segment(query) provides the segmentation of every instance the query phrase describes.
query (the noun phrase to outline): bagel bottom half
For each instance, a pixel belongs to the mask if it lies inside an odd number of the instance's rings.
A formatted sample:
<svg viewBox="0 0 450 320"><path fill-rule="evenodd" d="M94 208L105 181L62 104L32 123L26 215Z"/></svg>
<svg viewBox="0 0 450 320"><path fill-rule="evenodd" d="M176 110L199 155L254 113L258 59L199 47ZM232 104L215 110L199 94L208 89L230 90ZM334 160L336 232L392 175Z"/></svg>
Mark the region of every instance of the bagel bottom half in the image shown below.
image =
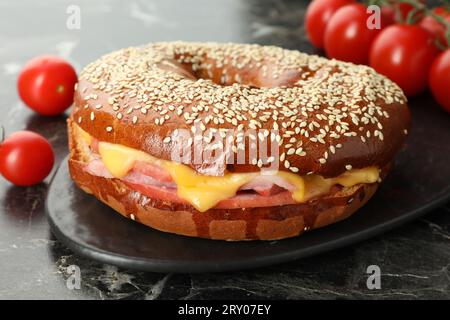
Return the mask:
<svg viewBox="0 0 450 320"><path fill-rule="evenodd" d="M297 236L305 231L325 226L347 218L365 204L372 196L378 187L379 183L367 184L360 184L347 188L335 187L329 194L302 204L257 208L227 209L211 209L205 212L200 212L187 205L181 205L150 198L130 188L119 179L110 179L92 175L84 170L86 158L85 154L73 135L69 134L70 157L69 162L69 168L71 177L81 189L97 198L125 217L162 231L188 236L225 240L275 240ZM382 170L382 176L385 176L387 170Z"/></svg>

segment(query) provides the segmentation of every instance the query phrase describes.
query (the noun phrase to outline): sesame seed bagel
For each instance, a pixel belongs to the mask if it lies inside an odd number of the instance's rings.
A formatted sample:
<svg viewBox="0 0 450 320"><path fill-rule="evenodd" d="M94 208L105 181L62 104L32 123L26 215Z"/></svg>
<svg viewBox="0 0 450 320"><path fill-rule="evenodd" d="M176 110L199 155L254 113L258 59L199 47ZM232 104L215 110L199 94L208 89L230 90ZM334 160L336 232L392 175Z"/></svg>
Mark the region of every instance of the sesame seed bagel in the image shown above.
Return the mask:
<svg viewBox="0 0 450 320"><path fill-rule="evenodd" d="M340 62L277 47L241 44L197 43L174 42L150 44L142 47L123 49L109 54L90 64L81 72L71 117L84 130L99 140L132 147L162 159L171 160L172 144L170 140L176 130L184 129L191 130L195 124L202 130L209 128L225 128L243 130L275 130L280 133L266 137L279 142L280 169L304 175L312 172L327 177L337 176L350 167L361 168L372 166L382 167L391 161L406 138L410 117L404 94L398 86L369 67ZM225 163L198 164L193 161L189 165L199 173L208 174L210 164L215 166L214 175L223 175L226 170L238 172L260 171L262 161L246 159L245 163L229 165ZM245 142L235 138L235 147L244 149Z"/></svg>
<svg viewBox="0 0 450 320"><path fill-rule="evenodd" d="M84 68L75 89L74 104L69 120L70 174L79 186L127 217L159 230L190 236L227 240L271 240L296 236L307 230L324 226L348 217L369 200L389 171L395 155L407 136L410 118L405 96L399 87L370 68L270 46L233 44L170 42L123 49L106 55ZM230 161L226 156L199 161L194 154L198 145L190 149L191 156L183 162L195 183L177 180L179 165L173 158L177 137L182 130L200 135L200 150L212 140L211 132L233 131L229 151L234 158L242 150L251 150L252 141L258 141L257 151L262 151L259 142L266 141L269 146L277 145L277 173L267 188L267 178L261 180L259 173L273 162L273 156L256 151L256 159L246 152L243 161ZM253 176L235 188L228 198L224 196L209 206L204 207L195 202L192 193L227 193L228 183L249 175ZM120 164L127 164L127 171L119 170L113 155L130 155L133 165L122 159ZM212 183L213 189L197 188L196 181ZM188 147L196 142L196 137L185 142ZM188 198L182 193L185 186L188 190ZM106 148L107 153L102 153L101 147ZM266 199L279 199L272 203ZM293 195L299 190L305 193Z"/></svg>

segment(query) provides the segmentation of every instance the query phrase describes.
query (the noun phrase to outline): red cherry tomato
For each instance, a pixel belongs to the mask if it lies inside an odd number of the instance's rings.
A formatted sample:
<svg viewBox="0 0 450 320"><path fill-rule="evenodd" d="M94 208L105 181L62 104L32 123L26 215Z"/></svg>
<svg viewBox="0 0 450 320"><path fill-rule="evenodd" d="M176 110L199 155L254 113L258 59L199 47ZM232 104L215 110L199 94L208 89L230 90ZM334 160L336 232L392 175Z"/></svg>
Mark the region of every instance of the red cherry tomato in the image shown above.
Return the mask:
<svg viewBox="0 0 450 320"><path fill-rule="evenodd" d="M435 40L439 42L444 47L450 45L447 40L445 34L446 30L446 26L438 21L432 16L426 16L420 21L420 26L432 34ZM450 11L448 11L443 7L439 7L432 10L434 14L441 17L450 24Z"/></svg>
<svg viewBox="0 0 450 320"><path fill-rule="evenodd" d="M380 29L368 29L367 22L371 14L366 12L367 8L361 4L355 3L340 8L333 16L326 27L325 36L325 50L328 57L359 64L367 64L369 55L370 46L374 39L380 31Z"/></svg>
<svg viewBox="0 0 450 320"><path fill-rule="evenodd" d="M450 113L450 49L447 49L436 58L432 65L429 76L429 85L434 97L443 108L445 110Z"/></svg>
<svg viewBox="0 0 450 320"><path fill-rule="evenodd" d="M411 4L404 2L396 2L398 3L394 3L394 7L400 14L400 16L396 18L398 22L405 22L409 15L411 11L415 9L415 6ZM422 18L424 13L423 10L418 10L414 15L413 20L418 21ZM416 4L420 4L426 2L423 0L415 0Z"/></svg>
<svg viewBox="0 0 450 320"><path fill-rule="evenodd" d="M77 76L73 67L67 62L59 57L51 56L42 56L33 59L28 62L20 72L17 85L19 94L24 103L37 113L49 116L61 114L73 103L74 86L77 81Z"/></svg>
<svg viewBox="0 0 450 320"><path fill-rule="evenodd" d="M385 26L387 26L393 24L396 22L397 22L396 16L396 12L394 7L390 5L385 5L381 7L381 18L383 22L384 20Z"/></svg>
<svg viewBox="0 0 450 320"><path fill-rule="evenodd" d="M315 47L319 48L323 48L324 44L324 35L327 23L328 23L334 13L340 8L348 4L356 2L354 0L315 0L310 3L307 9L305 16L305 26L307 35L310 41Z"/></svg>
<svg viewBox="0 0 450 320"><path fill-rule="evenodd" d="M397 24L388 27L380 33L373 43L370 52L370 65L378 72L386 76L398 84L403 90L407 96L413 96L418 94L426 89L428 74L432 63L439 51L433 44L432 38L428 32L416 25Z"/></svg>
<svg viewBox="0 0 450 320"><path fill-rule="evenodd" d="M40 135L29 131L19 131L6 138L0 146L0 172L5 178L14 184L20 186L28 186L36 184L44 180L48 175L52 169L54 162L54 155L52 147L46 139Z"/></svg>

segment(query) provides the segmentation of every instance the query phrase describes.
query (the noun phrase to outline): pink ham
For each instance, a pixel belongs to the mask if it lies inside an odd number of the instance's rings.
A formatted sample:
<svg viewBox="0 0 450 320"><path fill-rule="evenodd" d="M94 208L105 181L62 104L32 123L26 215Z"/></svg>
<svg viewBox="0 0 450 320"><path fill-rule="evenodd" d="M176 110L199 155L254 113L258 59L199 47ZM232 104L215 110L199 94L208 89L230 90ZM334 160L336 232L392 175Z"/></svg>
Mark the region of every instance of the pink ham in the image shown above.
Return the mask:
<svg viewBox="0 0 450 320"><path fill-rule="evenodd" d="M241 208L264 207L268 207L292 204L296 203L292 197L291 192L287 191L284 191L277 194L268 196L263 196L256 193L246 193L238 194L232 198L221 201L213 209L236 209ZM185 200L179 197L176 189L172 188L161 187L150 185L146 185L130 183L125 181L126 184L131 188L151 198L178 203L188 204Z"/></svg>
<svg viewBox="0 0 450 320"><path fill-rule="evenodd" d="M158 167L151 165L146 167L139 164L132 169L123 179L124 180L136 184L163 186L171 188L176 188L176 185L171 178L169 174L162 169ZM105 166L102 160L98 159L93 160L86 165L85 170L92 175L107 178L114 178ZM144 168L146 170L141 170ZM138 164L139 162L135 163Z"/></svg>
<svg viewBox="0 0 450 320"><path fill-rule="evenodd" d="M283 191L276 194L265 196L256 193L246 194L238 194L230 199L224 200L218 203L214 208L219 209L234 209L241 208L264 207L268 207L284 205L292 204L296 203L292 196L291 192L287 191Z"/></svg>
<svg viewBox="0 0 450 320"><path fill-rule="evenodd" d="M85 170L90 174L96 176L107 178L113 178L112 174L111 174L105 166L102 160L100 159L90 161L85 167Z"/></svg>
<svg viewBox="0 0 450 320"><path fill-rule="evenodd" d="M167 188L172 188L176 189L176 184L172 181L166 181L157 179L157 177L148 175L141 172L136 169L133 169L127 176L122 179L126 181L135 184L149 185L158 186L163 186Z"/></svg>
<svg viewBox="0 0 450 320"><path fill-rule="evenodd" d="M271 175L267 174L268 175L262 175L255 178L250 182L241 187L240 190L253 190L261 195L267 196L276 194L280 192L288 190L291 191L295 190L295 186L294 186L281 177L275 175Z"/></svg>
<svg viewBox="0 0 450 320"><path fill-rule="evenodd" d="M141 161L137 161L135 164L133 171L138 172L143 174L143 175L152 177L157 180L161 182L167 183L168 182L173 182L173 180L169 173L162 168L158 166L145 162Z"/></svg>
<svg viewBox="0 0 450 320"><path fill-rule="evenodd" d="M257 177L250 182L240 188L240 192L235 196L229 199L221 201L215 208L220 209L248 208L253 207L262 207L292 204L296 202L292 199L291 192L295 187L281 177L273 175L262 175ZM180 198L177 194L176 184L173 181L169 173L157 166L147 163L138 161L133 168L122 180L131 188L153 198L168 201L179 203L186 203L186 201ZM114 178L99 158L88 163L84 169L92 175L108 178ZM254 192L245 192L247 191L256 191Z"/></svg>

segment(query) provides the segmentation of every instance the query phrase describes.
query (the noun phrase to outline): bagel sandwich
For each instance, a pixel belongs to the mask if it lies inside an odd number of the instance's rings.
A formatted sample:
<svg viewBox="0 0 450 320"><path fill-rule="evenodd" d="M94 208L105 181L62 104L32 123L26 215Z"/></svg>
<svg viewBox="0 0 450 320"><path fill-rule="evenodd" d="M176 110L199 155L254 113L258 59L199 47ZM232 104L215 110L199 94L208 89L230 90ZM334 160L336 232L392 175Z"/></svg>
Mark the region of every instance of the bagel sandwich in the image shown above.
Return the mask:
<svg viewBox="0 0 450 320"><path fill-rule="evenodd" d="M81 189L97 198L125 217L161 231L188 236L222 240L275 240L297 236L305 231L325 226L349 217L370 199L393 165L394 158L407 137L410 119L406 98L398 86L369 67L337 61L271 46L239 44L167 42L123 49L106 55L83 68L75 89L74 104L68 121L70 176Z"/></svg>

